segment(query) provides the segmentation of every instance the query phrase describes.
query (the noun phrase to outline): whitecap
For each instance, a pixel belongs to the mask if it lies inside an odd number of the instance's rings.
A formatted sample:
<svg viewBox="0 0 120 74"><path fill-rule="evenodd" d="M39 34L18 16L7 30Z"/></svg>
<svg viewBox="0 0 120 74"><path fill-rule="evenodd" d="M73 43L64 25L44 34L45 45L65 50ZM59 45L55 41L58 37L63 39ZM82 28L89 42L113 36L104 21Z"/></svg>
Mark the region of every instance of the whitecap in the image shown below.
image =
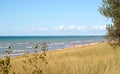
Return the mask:
<svg viewBox="0 0 120 74"><path fill-rule="evenodd" d="M13 52L25 52L27 50L13 50Z"/></svg>
<svg viewBox="0 0 120 74"><path fill-rule="evenodd" d="M25 43L16 43L19 45L23 44Z"/></svg>
<svg viewBox="0 0 120 74"><path fill-rule="evenodd" d="M25 47L29 49L34 48L32 47Z"/></svg>
<svg viewBox="0 0 120 74"><path fill-rule="evenodd" d="M62 42L58 42L60 43L52 43L49 45L64 45L66 43Z"/></svg>
<svg viewBox="0 0 120 74"><path fill-rule="evenodd" d="M10 46L0 46L1 49L5 49L9 47Z"/></svg>
<svg viewBox="0 0 120 74"><path fill-rule="evenodd" d="M29 44L29 42L25 42L25 44Z"/></svg>

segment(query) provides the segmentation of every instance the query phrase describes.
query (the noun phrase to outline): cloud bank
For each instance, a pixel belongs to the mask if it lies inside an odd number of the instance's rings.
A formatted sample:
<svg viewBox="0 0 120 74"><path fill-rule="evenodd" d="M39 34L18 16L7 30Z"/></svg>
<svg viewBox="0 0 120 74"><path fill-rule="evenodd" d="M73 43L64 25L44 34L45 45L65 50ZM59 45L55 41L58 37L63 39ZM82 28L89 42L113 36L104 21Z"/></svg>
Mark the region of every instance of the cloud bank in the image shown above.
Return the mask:
<svg viewBox="0 0 120 74"><path fill-rule="evenodd" d="M98 25L92 26L83 26L85 25L79 26L71 25L69 26L61 25L53 30L58 31L85 31L90 30L88 31L93 30L106 30L106 26L105 25L97 26Z"/></svg>
<svg viewBox="0 0 120 74"><path fill-rule="evenodd" d="M90 25L92 26L84 25L59 25L55 27L49 27L51 28L47 27L44 27L46 26L42 27L30 28L25 30L24 33L25 34L30 34L45 35L104 35L106 32L106 26L104 25L98 25L100 26L96 25Z"/></svg>

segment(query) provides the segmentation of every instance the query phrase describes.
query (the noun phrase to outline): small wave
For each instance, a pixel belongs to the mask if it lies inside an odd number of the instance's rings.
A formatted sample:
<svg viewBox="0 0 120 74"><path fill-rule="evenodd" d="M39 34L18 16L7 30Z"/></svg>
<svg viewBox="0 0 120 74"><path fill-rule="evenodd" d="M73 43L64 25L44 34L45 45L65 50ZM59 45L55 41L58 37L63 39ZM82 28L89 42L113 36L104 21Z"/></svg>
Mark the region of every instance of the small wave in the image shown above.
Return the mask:
<svg viewBox="0 0 120 74"><path fill-rule="evenodd" d="M27 50L13 50L14 54L16 52L25 52Z"/></svg>
<svg viewBox="0 0 120 74"><path fill-rule="evenodd" d="M51 43L48 45L64 45L66 43L64 42L61 42L57 43Z"/></svg>
<svg viewBox="0 0 120 74"><path fill-rule="evenodd" d="M10 46L0 46L1 49L5 49L9 47Z"/></svg>
<svg viewBox="0 0 120 74"><path fill-rule="evenodd" d="M25 47L29 49L34 48L32 47Z"/></svg>
<svg viewBox="0 0 120 74"><path fill-rule="evenodd" d="M24 44L29 44L29 42L25 42Z"/></svg>
<svg viewBox="0 0 120 74"><path fill-rule="evenodd" d="M19 45L23 44L25 43L16 43Z"/></svg>
<svg viewBox="0 0 120 74"><path fill-rule="evenodd" d="M68 42L72 44L73 43L79 43L83 41L70 41L72 42Z"/></svg>
<svg viewBox="0 0 120 74"><path fill-rule="evenodd" d="M3 45L7 45L10 46L12 44L9 43L7 43Z"/></svg>

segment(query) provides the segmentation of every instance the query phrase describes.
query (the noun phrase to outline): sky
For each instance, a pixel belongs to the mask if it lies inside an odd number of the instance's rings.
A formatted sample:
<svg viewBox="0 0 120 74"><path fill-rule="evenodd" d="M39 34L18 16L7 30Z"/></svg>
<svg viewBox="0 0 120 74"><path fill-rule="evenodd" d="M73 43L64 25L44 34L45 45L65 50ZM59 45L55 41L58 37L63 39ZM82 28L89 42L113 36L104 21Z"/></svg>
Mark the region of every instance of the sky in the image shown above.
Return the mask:
<svg viewBox="0 0 120 74"><path fill-rule="evenodd" d="M38 36L61 35L105 35L107 31L106 30L106 24L108 24L112 22L107 18L101 15L98 10L102 3L102 1L100 0L0 0L0 36Z"/></svg>

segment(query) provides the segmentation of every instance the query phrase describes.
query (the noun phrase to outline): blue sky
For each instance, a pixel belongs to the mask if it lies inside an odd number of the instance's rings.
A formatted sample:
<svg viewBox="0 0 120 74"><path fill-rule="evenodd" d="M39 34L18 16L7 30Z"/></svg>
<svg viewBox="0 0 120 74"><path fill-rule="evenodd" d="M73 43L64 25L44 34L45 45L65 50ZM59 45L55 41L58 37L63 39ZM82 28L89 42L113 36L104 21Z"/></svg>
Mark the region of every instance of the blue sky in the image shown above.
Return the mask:
<svg viewBox="0 0 120 74"><path fill-rule="evenodd" d="M0 0L0 36L23 35L27 36L28 35L102 35L106 34L105 25L110 23L110 20L103 16L98 12L98 9L101 5L101 0Z"/></svg>

